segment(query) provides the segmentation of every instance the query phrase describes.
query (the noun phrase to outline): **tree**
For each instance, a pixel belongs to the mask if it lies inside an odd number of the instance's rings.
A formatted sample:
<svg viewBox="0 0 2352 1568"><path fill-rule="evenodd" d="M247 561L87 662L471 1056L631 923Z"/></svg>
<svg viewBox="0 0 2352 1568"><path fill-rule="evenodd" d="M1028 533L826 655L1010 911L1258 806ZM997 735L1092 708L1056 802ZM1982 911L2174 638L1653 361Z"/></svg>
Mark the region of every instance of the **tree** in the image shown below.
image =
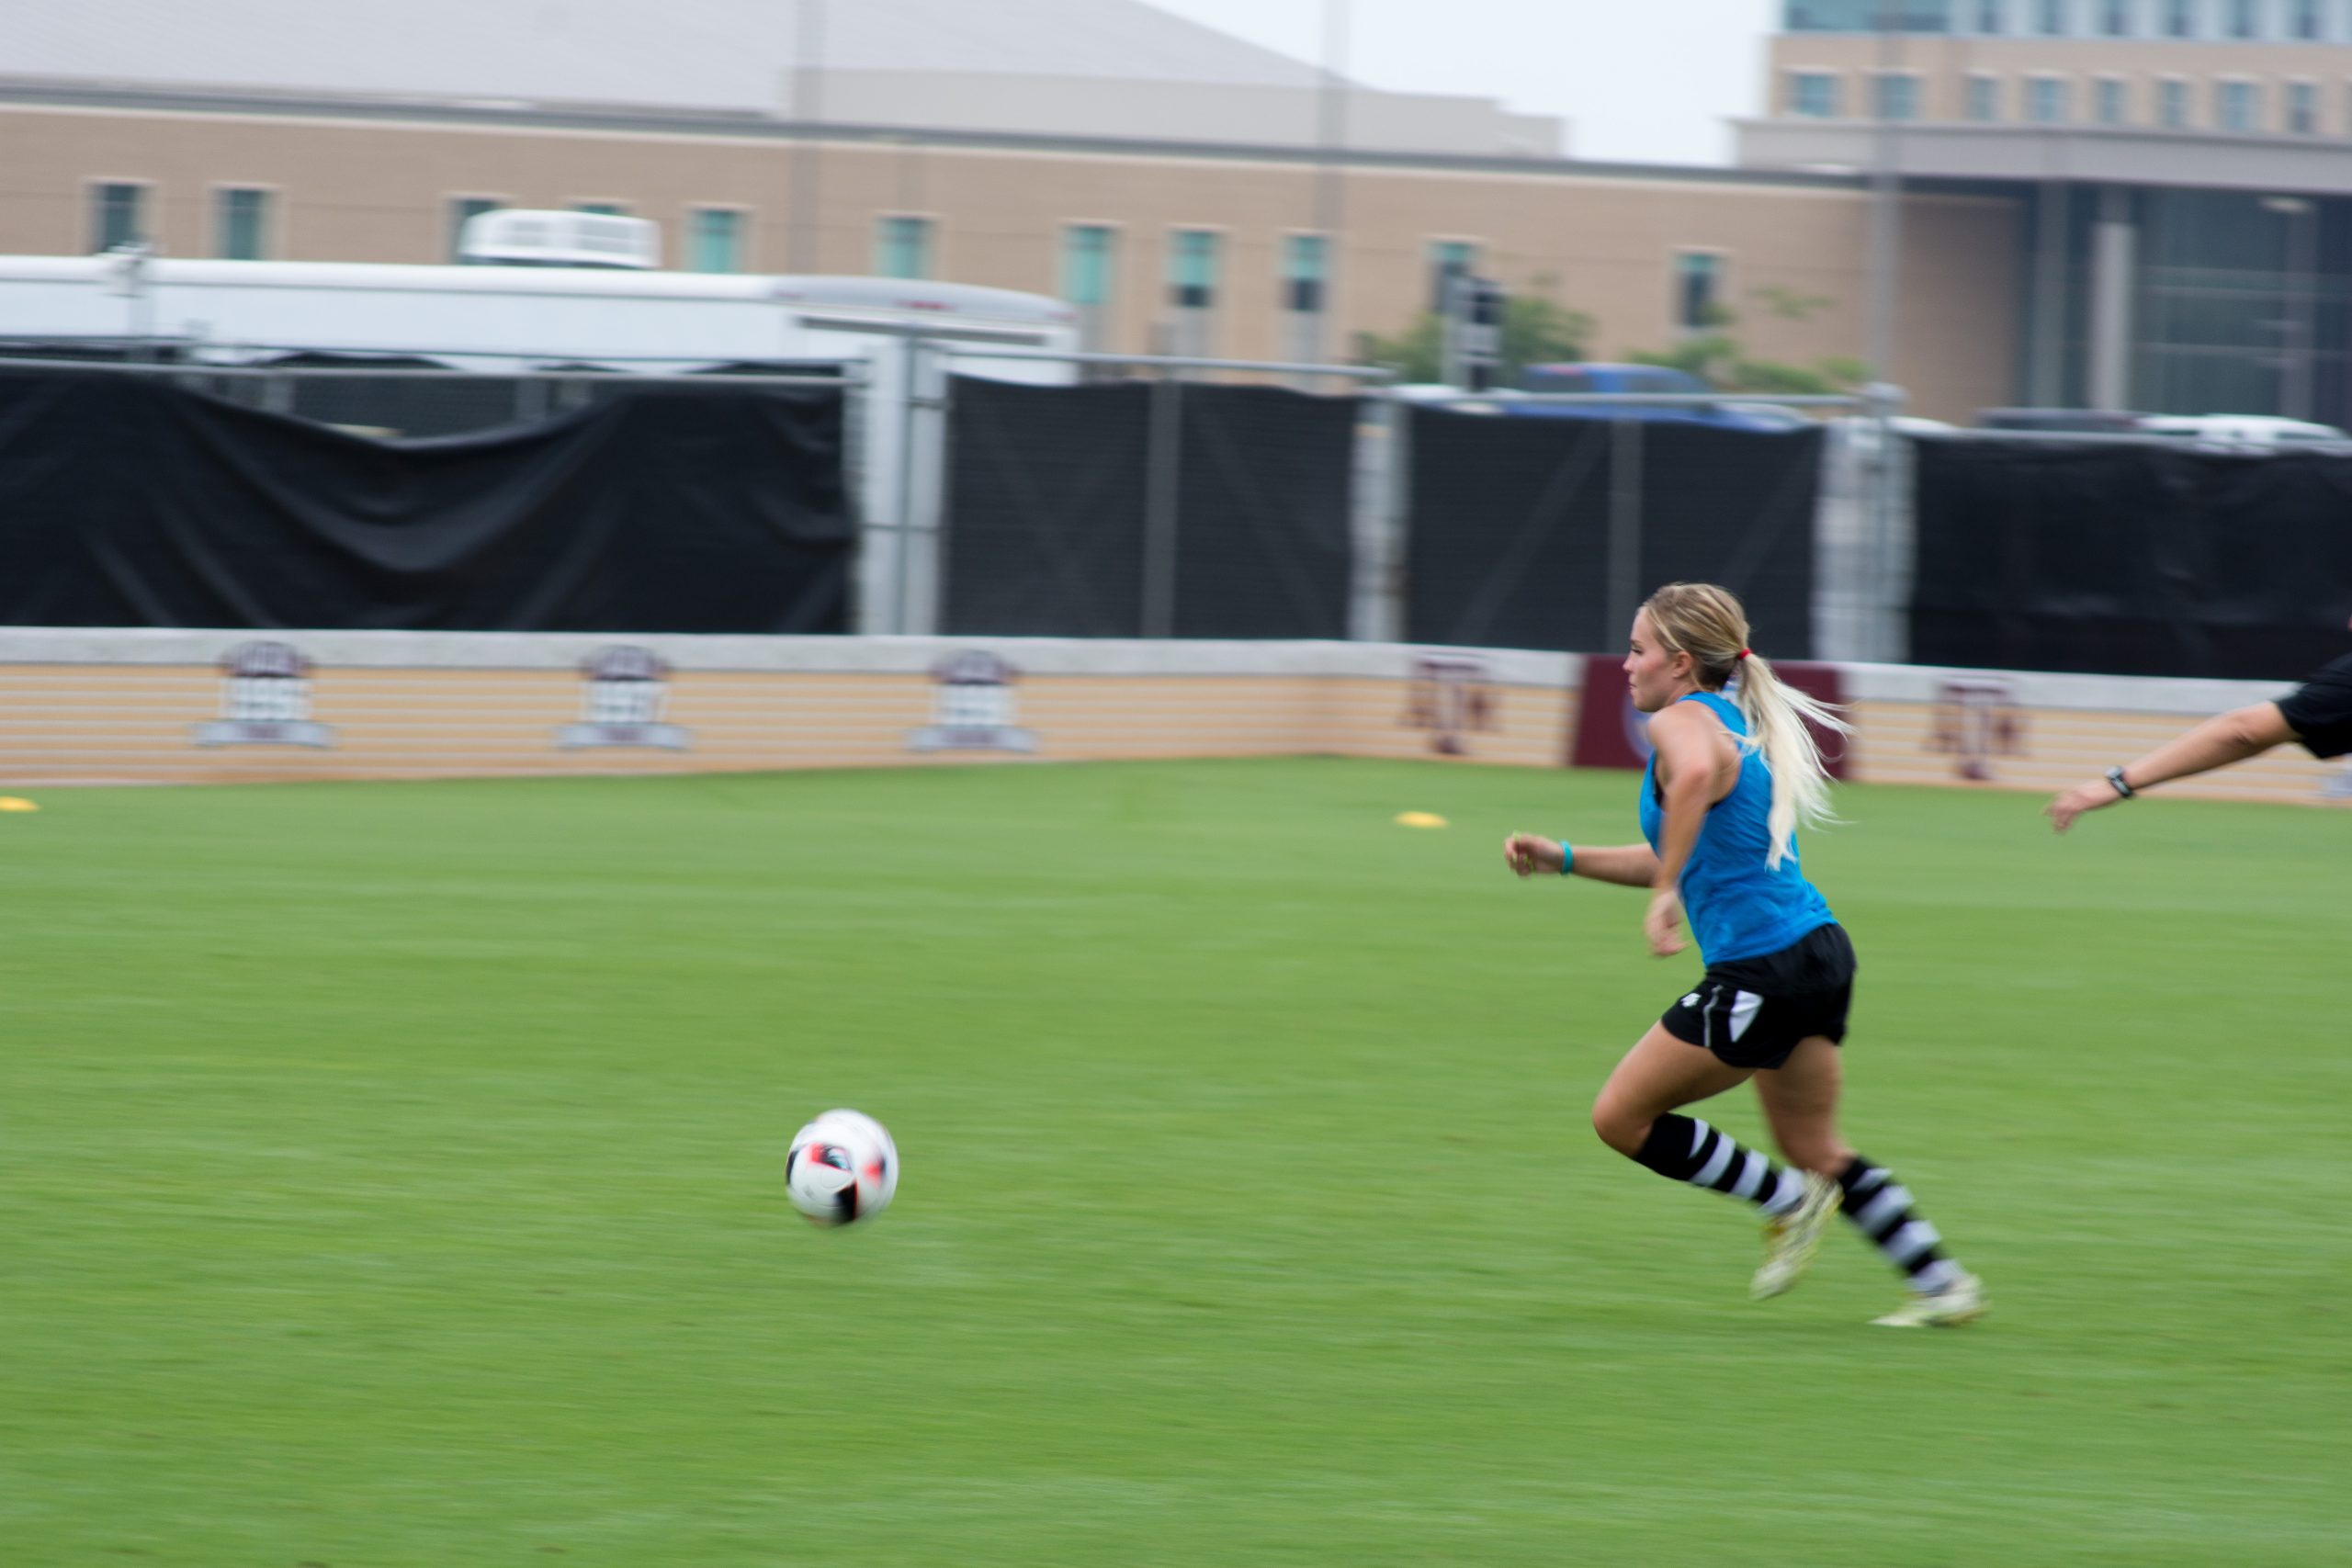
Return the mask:
<svg viewBox="0 0 2352 1568"><path fill-rule="evenodd" d="M1592 317L1532 293L1507 296L1501 327L1500 384L1516 386L1521 370L1529 365L1584 359L1596 327ZM1400 381L1426 383L1442 380L1443 321L1436 311L1423 311L1400 333L1387 337L1368 333L1359 336L1358 362L1391 368ZM1549 288L1552 279L1537 278L1535 288Z"/></svg>
<svg viewBox="0 0 2352 1568"><path fill-rule="evenodd" d="M1628 357L1634 362L1680 369L1722 390L1792 395L1820 395L1851 391L1867 380L1867 367L1858 359L1839 356L1817 357L1809 367L1747 358L1731 330L1737 324L1735 313L1717 306L1709 311L1708 330L1666 351L1634 351ZM1800 320L1828 300L1793 296L1779 291L1784 298L1767 301L1774 314Z"/></svg>

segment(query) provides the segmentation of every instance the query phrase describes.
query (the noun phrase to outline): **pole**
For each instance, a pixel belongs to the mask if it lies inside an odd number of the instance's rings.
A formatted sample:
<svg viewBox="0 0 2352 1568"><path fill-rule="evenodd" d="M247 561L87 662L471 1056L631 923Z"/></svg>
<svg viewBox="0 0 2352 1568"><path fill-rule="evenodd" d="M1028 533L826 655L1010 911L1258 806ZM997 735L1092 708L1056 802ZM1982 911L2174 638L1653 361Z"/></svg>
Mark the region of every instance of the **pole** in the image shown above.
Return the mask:
<svg viewBox="0 0 2352 1568"><path fill-rule="evenodd" d="M1899 132L1895 122L1885 113L1891 83L1902 55L1894 0L1879 0L1876 15L1879 69L1873 78L1873 138L1870 191L1865 356L1872 381L1894 381L1895 308L1899 281L1900 209Z"/></svg>
<svg viewBox="0 0 2352 1568"><path fill-rule="evenodd" d="M825 0L797 0L797 33L792 116L803 127L793 147L787 244L787 268L796 273L816 273L818 231L821 220L820 201L822 148L819 130L823 116L822 93Z"/></svg>
<svg viewBox="0 0 2352 1568"><path fill-rule="evenodd" d="M1322 237L1323 272L1311 326L1312 342L1295 346L1306 351L1297 356L1312 360L1328 357L1330 318L1337 300L1337 281L1341 274L1341 232L1344 223L1344 184L1339 154L1346 139L1347 84L1341 73L1347 47L1350 0L1323 0L1322 61L1317 96L1317 164L1312 220L1315 232Z"/></svg>

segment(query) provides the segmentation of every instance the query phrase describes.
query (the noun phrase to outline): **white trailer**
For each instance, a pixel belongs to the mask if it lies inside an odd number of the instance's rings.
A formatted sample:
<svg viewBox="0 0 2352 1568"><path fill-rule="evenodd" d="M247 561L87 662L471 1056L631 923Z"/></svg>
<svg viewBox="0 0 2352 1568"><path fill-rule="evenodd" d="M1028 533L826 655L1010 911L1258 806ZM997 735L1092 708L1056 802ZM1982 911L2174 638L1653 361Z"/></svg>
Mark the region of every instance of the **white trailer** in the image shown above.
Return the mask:
<svg viewBox="0 0 2352 1568"><path fill-rule="evenodd" d="M507 376L588 367L647 374L677 374L749 365L842 373L857 389L856 457L862 535L856 622L864 631L928 632L937 595L944 437L943 396L947 371L1028 384L1071 384L1080 333L1076 312L1052 298L994 288L878 277L669 273L643 269L606 235L607 262L582 265L578 226L551 221L579 215L503 213L474 219L467 233L469 265L175 260L132 249L84 257L0 256L0 353L67 349L120 359L164 358L190 365L260 365L293 353L440 361L459 370ZM955 358L956 350L1013 352L1012 357Z"/></svg>

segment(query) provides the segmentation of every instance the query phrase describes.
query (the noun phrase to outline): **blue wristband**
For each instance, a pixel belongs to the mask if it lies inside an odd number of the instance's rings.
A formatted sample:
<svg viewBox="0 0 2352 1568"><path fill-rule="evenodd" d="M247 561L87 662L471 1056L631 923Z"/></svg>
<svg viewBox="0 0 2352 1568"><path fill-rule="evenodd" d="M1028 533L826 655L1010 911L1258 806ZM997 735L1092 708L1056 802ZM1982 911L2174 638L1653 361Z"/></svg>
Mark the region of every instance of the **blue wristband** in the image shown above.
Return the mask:
<svg viewBox="0 0 2352 1568"><path fill-rule="evenodd" d="M1572 846L1563 839L1559 843L1563 856L1563 863L1560 874L1566 876L1573 874L1574 853Z"/></svg>

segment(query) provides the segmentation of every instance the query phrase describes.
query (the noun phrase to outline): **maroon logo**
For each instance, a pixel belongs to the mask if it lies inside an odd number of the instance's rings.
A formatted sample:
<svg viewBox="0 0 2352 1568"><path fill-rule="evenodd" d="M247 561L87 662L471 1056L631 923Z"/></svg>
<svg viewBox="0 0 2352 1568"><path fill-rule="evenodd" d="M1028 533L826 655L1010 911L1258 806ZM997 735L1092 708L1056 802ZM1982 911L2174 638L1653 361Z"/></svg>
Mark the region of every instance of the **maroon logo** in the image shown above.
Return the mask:
<svg viewBox="0 0 2352 1568"><path fill-rule="evenodd" d="M1647 731L1651 717L1634 705L1621 655L1586 655L1577 716L1567 761L1574 767L1645 768L1652 751ZM1773 661L1771 669L1782 682L1836 709L1844 704L1842 672L1836 665L1805 661ZM1829 776L1843 779L1848 773L1844 737L1817 726L1809 726ZM1736 698L1736 676L1724 694Z"/></svg>
<svg viewBox="0 0 2352 1568"><path fill-rule="evenodd" d="M196 744L204 747L240 745L294 745L323 750L334 745L334 729L311 720L311 662L296 648L282 642L256 640L232 647L218 661L222 676L221 713L218 720L196 726Z"/></svg>
<svg viewBox="0 0 2352 1568"><path fill-rule="evenodd" d="M933 723L909 734L909 749L920 752L941 750L1003 750L1028 753L1038 748L1035 733L1018 727L1014 692L1018 671L1006 660L987 650L970 649L949 656L933 666Z"/></svg>
<svg viewBox="0 0 2352 1568"><path fill-rule="evenodd" d="M1940 682L1926 750L1953 756L1957 776L1973 781L1988 781L1994 776L1995 759L2026 755L2024 715L2015 705L2015 690L2005 681L1962 679Z"/></svg>
<svg viewBox="0 0 2352 1568"><path fill-rule="evenodd" d="M645 748L682 750L689 749L691 733L680 727L663 722L669 665L653 650L631 645L614 645L598 649L581 662L584 681L581 720L558 730L558 749Z"/></svg>
<svg viewBox="0 0 2352 1568"><path fill-rule="evenodd" d="M1424 655L1416 657L1401 726L1430 731L1429 749L1442 755L1456 756L1467 754L1469 735L1498 728L1498 700L1491 689L1490 672L1485 660L1464 656Z"/></svg>

